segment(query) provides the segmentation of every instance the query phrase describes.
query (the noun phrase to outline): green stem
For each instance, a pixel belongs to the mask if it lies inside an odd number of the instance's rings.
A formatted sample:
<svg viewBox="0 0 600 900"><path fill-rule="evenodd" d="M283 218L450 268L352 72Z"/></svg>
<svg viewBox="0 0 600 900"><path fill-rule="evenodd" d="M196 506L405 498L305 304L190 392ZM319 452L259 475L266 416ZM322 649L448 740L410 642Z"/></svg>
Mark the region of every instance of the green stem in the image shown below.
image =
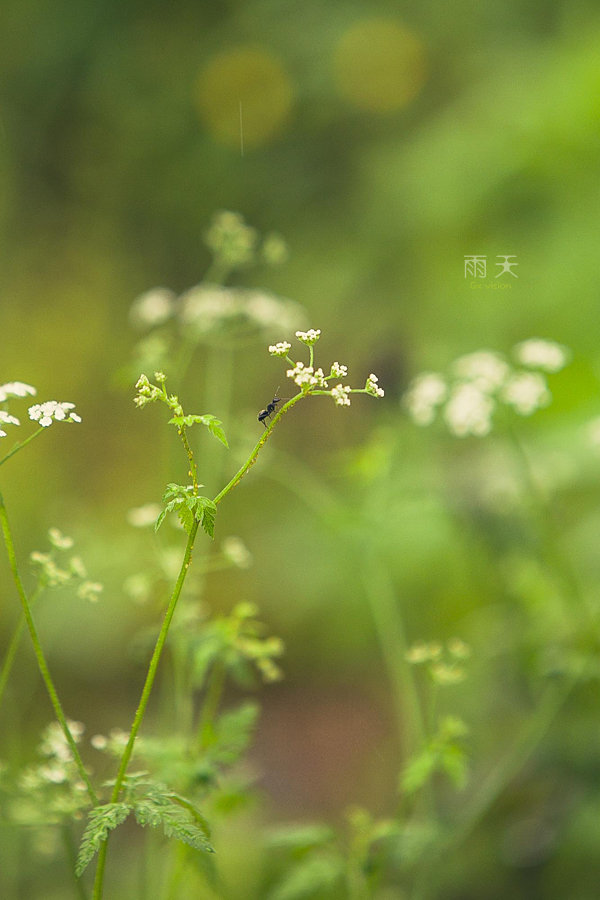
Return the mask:
<svg viewBox="0 0 600 900"><path fill-rule="evenodd" d="M306 395L302 391L288 401L277 413L273 418L246 461L240 468L227 485L215 497L213 502L217 504L236 486L250 468L255 462L260 451L266 442L272 432L274 427L284 414Z"/></svg>
<svg viewBox="0 0 600 900"><path fill-rule="evenodd" d="M206 692L199 723L198 732L198 743L201 748L205 748L211 744L214 736L214 723L223 693L225 682L226 672L226 668L223 661L217 661L213 667Z"/></svg>
<svg viewBox="0 0 600 900"><path fill-rule="evenodd" d="M9 644L0 674L0 707L2 703L6 687L15 659L19 644L26 627L26 620L22 612L20 618ZM32 607L42 592L42 586L38 584L30 600L30 605Z"/></svg>
<svg viewBox="0 0 600 900"><path fill-rule="evenodd" d="M21 602L26 623L29 630L40 673L44 682L57 719L61 726L79 772L81 778L85 785L91 801L95 806L99 801L95 793L73 737L70 730L47 664L32 616L30 606L19 573L13 541L3 497L0 492L0 520L9 562L13 577Z"/></svg>
<svg viewBox="0 0 600 900"><path fill-rule="evenodd" d="M150 662L146 678L127 744L123 753L110 800L111 804L117 802L123 783L128 765L132 755L136 738L144 717L171 622L190 564L194 543L198 528L198 522L194 520L188 539L180 571L166 611ZM108 837L101 846L99 852L93 896L94 900L99 900L102 896Z"/></svg>
<svg viewBox="0 0 600 900"><path fill-rule="evenodd" d="M28 438L23 441L16 444L0 461L0 466L9 459L36 437L40 434L45 430L41 425L36 431L31 434Z"/></svg>

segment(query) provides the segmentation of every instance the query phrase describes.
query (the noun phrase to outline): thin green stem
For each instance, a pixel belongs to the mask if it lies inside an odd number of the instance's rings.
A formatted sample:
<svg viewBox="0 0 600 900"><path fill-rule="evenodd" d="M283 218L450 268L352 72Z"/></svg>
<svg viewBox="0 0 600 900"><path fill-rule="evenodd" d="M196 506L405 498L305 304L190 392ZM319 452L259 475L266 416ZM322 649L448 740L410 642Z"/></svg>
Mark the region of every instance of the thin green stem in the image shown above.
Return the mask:
<svg viewBox="0 0 600 900"><path fill-rule="evenodd" d="M190 468L189 469L189 474L192 479L194 496L197 496L198 492L198 473L192 450L188 441L185 426L181 426L178 430L178 433L181 439L187 454Z"/></svg>
<svg viewBox="0 0 600 900"><path fill-rule="evenodd" d="M180 571L164 617L151 659L140 699L130 732L128 741L123 753L111 796L110 802L116 803L118 799L133 751L136 738L144 717L169 629L191 561L192 552L199 522L194 521L190 531ZM93 896L94 900L99 900L102 896L106 857L108 842L108 837L100 848L99 852Z"/></svg>
<svg viewBox="0 0 600 900"><path fill-rule="evenodd" d="M212 743L214 736L214 724L225 686L226 668L222 660L216 662L212 669L203 704L198 729L198 743L201 748L205 748Z"/></svg>
<svg viewBox="0 0 600 900"><path fill-rule="evenodd" d="M288 401L276 414L255 446L247 460L240 468L228 483L216 496L213 502L217 504L237 485L255 462L260 451L266 442L272 432L274 427L284 414L306 395L302 391Z"/></svg>
<svg viewBox="0 0 600 900"><path fill-rule="evenodd" d="M0 466L9 459L29 443L36 437L44 431L44 429L41 425L36 431L31 434L28 438L21 442L18 442L0 461Z"/></svg>
<svg viewBox="0 0 600 900"><path fill-rule="evenodd" d="M19 621L14 631L6 653L0 674L0 706L1 706L9 676L10 676L18 648L27 623L22 612ZM33 606L36 601L39 597L42 591L42 587L39 583L30 599L30 606Z"/></svg>
<svg viewBox="0 0 600 900"><path fill-rule="evenodd" d="M91 802L96 806L98 799L92 786L75 741L73 737L48 668L31 612L31 608L20 577L13 541L3 497L0 492L0 520L9 562L13 577L21 602L26 623L29 630L39 670L45 685L57 719L61 726L72 753L80 775L86 787Z"/></svg>

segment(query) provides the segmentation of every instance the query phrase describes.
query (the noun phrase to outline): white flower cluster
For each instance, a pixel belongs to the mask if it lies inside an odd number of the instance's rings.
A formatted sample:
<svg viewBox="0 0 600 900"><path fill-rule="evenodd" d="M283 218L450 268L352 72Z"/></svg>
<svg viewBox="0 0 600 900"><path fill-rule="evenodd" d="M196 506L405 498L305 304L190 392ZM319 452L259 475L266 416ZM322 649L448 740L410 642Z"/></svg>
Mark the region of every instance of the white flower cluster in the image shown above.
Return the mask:
<svg viewBox="0 0 600 900"><path fill-rule="evenodd" d="M183 293L177 302L177 317L183 330L192 329L197 336L206 336L216 332L229 331L247 331L249 327L268 332L278 330L290 331L304 319L303 309L292 300L282 298L263 290L225 287L216 284L204 283L196 286Z"/></svg>
<svg viewBox="0 0 600 900"><path fill-rule="evenodd" d="M49 552L31 551L29 559L36 572L41 586L52 587L62 586L72 582L77 583L77 595L79 599L96 602L103 589L103 585L97 582L93 582L88 579L86 568L81 557L75 555L70 557L65 563L59 563L56 558L56 551L65 551L71 549L74 543L72 538L64 535L56 528L50 528L48 534L49 540L52 548Z"/></svg>
<svg viewBox="0 0 600 900"><path fill-rule="evenodd" d="M378 384L378 377L372 373L368 377L365 387L366 392L376 397L384 397L385 392Z"/></svg>
<svg viewBox="0 0 600 900"><path fill-rule="evenodd" d="M321 334L321 329L309 329L307 332L297 331L295 333L296 338L301 342L309 346L314 345L319 338Z"/></svg>
<svg viewBox="0 0 600 900"><path fill-rule="evenodd" d="M335 378L342 378L347 377L348 371L347 367L336 361L332 363L330 377Z"/></svg>
<svg viewBox="0 0 600 900"><path fill-rule="evenodd" d="M501 355L492 351L482 350L461 357L453 363L449 378L434 372L424 372L414 379L404 397L404 404L415 423L424 426L431 424L441 408L444 421L452 434L459 437L470 435L483 436L491 432L493 412L498 404L504 404L520 415L528 416L551 402L551 395L544 375L539 371L526 371L537 368L543 372L557 372L569 362L568 350L556 343L537 338L518 343L512 350L516 362L527 369L516 369Z"/></svg>
<svg viewBox="0 0 600 900"><path fill-rule="evenodd" d="M293 369L289 369L286 373L287 377L292 378L295 383L301 387L317 387L327 388L324 374L321 368L314 370L313 366L304 366L303 362L298 362Z"/></svg>
<svg viewBox="0 0 600 900"><path fill-rule="evenodd" d="M352 389L348 386L344 386L340 383L332 389L331 393L335 403L340 406L349 406L351 403L349 396L348 396Z"/></svg>
<svg viewBox="0 0 600 900"><path fill-rule="evenodd" d="M288 352L291 348L291 344L286 341L282 341L269 346L269 352L272 356L284 358L287 356Z"/></svg>
<svg viewBox="0 0 600 900"><path fill-rule="evenodd" d="M33 386L20 382L13 382L0 385L0 402L4 402L11 396L20 397L24 397L28 395L35 395L37 392Z"/></svg>
<svg viewBox="0 0 600 900"><path fill-rule="evenodd" d="M80 423L82 418L74 412L75 404L68 402L47 401L41 404L37 404L29 408L28 412L30 419L38 422L41 427L49 427L53 421L66 421Z"/></svg>
<svg viewBox="0 0 600 900"><path fill-rule="evenodd" d="M17 418L9 414L5 410L0 410L0 425L11 424L16 425L20 425L20 420ZM0 437L4 437L8 434L0 427Z"/></svg>

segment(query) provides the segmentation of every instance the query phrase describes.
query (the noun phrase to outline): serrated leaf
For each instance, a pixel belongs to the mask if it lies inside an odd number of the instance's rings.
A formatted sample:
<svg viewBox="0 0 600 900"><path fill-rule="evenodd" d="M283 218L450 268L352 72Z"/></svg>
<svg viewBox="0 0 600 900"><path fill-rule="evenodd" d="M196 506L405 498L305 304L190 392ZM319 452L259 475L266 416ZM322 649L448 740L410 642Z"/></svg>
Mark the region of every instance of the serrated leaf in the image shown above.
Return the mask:
<svg viewBox="0 0 600 900"><path fill-rule="evenodd" d="M119 826L128 816L132 808L131 804L121 803L110 803L99 806L91 810L88 817L89 821L83 834L75 869L77 877L81 875L93 857L107 837L109 832Z"/></svg>
<svg viewBox="0 0 600 900"><path fill-rule="evenodd" d="M211 414L207 414L200 417L202 422L207 426L211 434L215 437L228 449L228 443L220 420Z"/></svg>
<svg viewBox="0 0 600 900"><path fill-rule="evenodd" d="M154 531L157 532L166 517L167 511L166 509L163 509L158 516L154 526Z"/></svg>
<svg viewBox="0 0 600 900"><path fill-rule="evenodd" d="M162 827L166 837L174 837L194 848L208 852L215 852L209 841L209 830L208 823L197 811L190 802L174 794L160 793L159 786L153 785L150 792L135 802L134 811L136 819L141 826Z"/></svg>
<svg viewBox="0 0 600 900"><path fill-rule="evenodd" d="M204 497L196 497L195 517L205 532L214 540L214 526L217 508L214 502L208 498Z"/></svg>
<svg viewBox="0 0 600 900"><path fill-rule="evenodd" d="M177 513L179 519L184 529L189 536L194 522L194 514L187 505L181 505Z"/></svg>
<svg viewBox="0 0 600 900"><path fill-rule="evenodd" d="M258 704L251 702L247 702L234 709L224 713L218 718L215 727L215 742L211 750L211 756L219 762L228 765L236 762L249 745L256 723L259 711Z"/></svg>

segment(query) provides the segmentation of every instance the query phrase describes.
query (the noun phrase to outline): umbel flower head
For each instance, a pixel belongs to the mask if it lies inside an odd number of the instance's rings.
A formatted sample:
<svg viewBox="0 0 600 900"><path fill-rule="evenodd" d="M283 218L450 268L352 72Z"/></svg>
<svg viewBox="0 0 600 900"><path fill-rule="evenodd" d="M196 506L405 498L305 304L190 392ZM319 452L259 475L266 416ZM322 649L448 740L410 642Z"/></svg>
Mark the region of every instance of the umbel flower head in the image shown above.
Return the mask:
<svg viewBox="0 0 600 900"><path fill-rule="evenodd" d="M448 376L433 372L422 373L414 378L404 397L404 404L413 420L420 426L431 425L439 411L451 434L459 437L487 435L491 430L493 414L497 406L505 405L521 416L528 416L551 402L551 395L545 376L545 372L557 372L568 363L570 355L567 349L553 342L535 338L517 344L513 349L513 357L523 368L516 368L500 354L493 351L482 350L461 357L453 362Z"/></svg>
<svg viewBox="0 0 600 900"><path fill-rule="evenodd" d="M331 396L337 406L347 406L351 405L350 394L362 392L378 398L384 397L384 390L378 385L378 377L372 373L367 377L364 388L353 388L342 383L339 379L348 377L348 367L336 360L331 364L328 374L320 367L314 368L314 348L321 335L321 329L310 329L306 331L296 331L295 335L298 341L309 349L309 362L295 361L290 357L291 342L283 341L270 345L268 349L271 356L284 359L292 366L285 373L301 390L302 394L310 393ZM332 387L328 384L332 379L338 382Z"/></svg>
<svg viewBox="0 0 600 900"><path fill-rule="evenodd" d="M47 401L33 406L28 409L30 419L36 421L43 427L47 427L51 425L53 421L66 421L80 423L81 419L79 415L72 411L75 409L75 404L68 402Z"/></svg>

